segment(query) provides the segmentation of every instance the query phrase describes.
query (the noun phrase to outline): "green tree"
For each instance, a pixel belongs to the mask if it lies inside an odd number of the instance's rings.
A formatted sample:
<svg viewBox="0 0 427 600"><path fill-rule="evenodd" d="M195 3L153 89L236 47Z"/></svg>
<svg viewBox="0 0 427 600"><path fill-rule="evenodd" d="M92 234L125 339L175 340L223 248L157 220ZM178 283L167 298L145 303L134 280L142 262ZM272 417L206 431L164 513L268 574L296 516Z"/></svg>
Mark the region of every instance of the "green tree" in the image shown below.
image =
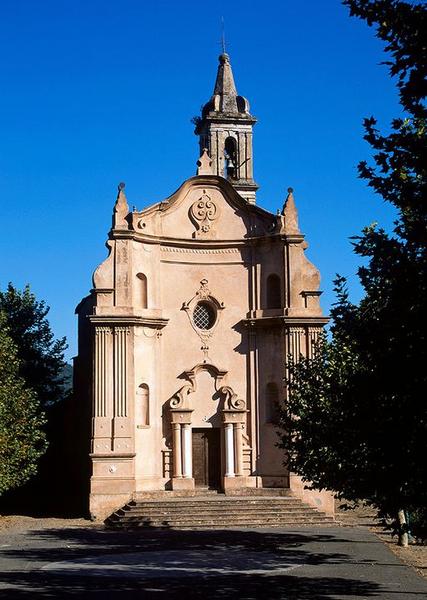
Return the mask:
<svg viewBox="0 0 427 600"><path fill-rule="evenodd" d="M49 310L44 301L37 301L28 285L20 292L10 282L5 292L0 291L0 309L5 314L9 333L16 345L20 362L20 373L29 387L35 391L43 407L48 407L64 397L64 369L66 364L64 360L64 352L67 347L65 338L55 340L49 323L46 317Z"/></svg>
<svg viewBox="0 0 427 600"><path fill-rule="evenodd" d="M394 516L399 523L399 543L406 544L404 513L408 511L426 517L427 495L427 463L425 459L425 441L427 437L427 372L427 344L424 312L427 305L427 217L426 94L427 54L425 38L427 27L427 5L387 0L344 0L351 14L366 20L369 26L376 25L376 36L386 42L390 75L396 78L403 115L391 123L390 133L383 135L376 129L376 120L372 117L365 120L365 138L374 150L372 166L364 161L359 164L359 174L382 198L396 207L397 217L393 231L389 233L374 224L364 229L361 235L354 238L354 251L368 262L358 272L364 295L357 305L349 301L344 278L336 280L337 302L332 311L332 340L324 343L313 361L304 360L290 365L289 398L282 416L283 433L282 444L288 453L292 468L316 487L336 490L338 497L356 501L363 500L376 507L382 516Z"/></svg>
<svg viewBox="0 0 427 600"><path fill-rule="evenodd" d="M45 419L35 392L28 388L23 378L19 375L20 365L16 346L8 332L5 315L0 311L0 496L6 491L21 485L36 473L38 459L46 451L46 437L43 429Z"/></svg>

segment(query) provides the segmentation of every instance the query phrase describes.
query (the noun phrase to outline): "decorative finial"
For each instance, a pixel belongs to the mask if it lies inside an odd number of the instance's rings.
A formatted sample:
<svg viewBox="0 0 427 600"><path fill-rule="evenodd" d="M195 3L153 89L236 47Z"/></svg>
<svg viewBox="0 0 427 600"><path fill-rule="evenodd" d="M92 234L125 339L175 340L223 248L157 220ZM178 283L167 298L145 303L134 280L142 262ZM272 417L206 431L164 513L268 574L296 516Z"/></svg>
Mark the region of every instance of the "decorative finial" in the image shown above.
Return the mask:
<svg viewBox="0 0 427 600"><path fill-rule="evenodd" d="M198 167L197 170L197 175L212 175L212 159L209 157L208 152L206 148L204 148L203 151L202 155L200 157L197 162Z"/></svg>
<svg viewBox="0 0 427 600"><path fill-rule="evenodd" d="M296 234L300 234L298 222L298 216L293 195L293 188L289 186L288 191L288 195L285 201L283 208L282 213L284 217L284 233L292 235Z"/></svg>
<svg viewBox="0 0 427 600"><path fill-rule="evenodd" d="M113 212L113 229L128 229L128 223L126 219L129 212L129 209L124 191L125 183L120 182L118 186L118 193L116 201Z"/></svg>

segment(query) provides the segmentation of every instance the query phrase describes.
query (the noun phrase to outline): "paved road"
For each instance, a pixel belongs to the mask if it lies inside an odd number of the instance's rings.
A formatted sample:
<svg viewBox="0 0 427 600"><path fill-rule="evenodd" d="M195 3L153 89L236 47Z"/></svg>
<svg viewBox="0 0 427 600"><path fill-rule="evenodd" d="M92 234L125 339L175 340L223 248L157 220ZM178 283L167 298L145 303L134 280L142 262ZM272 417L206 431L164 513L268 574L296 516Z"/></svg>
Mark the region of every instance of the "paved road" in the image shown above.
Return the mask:
<svg viewBox="0 0 427 600"><path fill-rule="evenodd" d="M427 600L427 582L403 564L368 530L361 528L313 528L233 530L207 532L187 531L156 531L144 530L135 533L111 532L98 527L0 532L0 598L9 600L41 598L123 600L138 598L181 599L203 598L234 599L270 599L351 600L355 599L408 600Z"/></svg>

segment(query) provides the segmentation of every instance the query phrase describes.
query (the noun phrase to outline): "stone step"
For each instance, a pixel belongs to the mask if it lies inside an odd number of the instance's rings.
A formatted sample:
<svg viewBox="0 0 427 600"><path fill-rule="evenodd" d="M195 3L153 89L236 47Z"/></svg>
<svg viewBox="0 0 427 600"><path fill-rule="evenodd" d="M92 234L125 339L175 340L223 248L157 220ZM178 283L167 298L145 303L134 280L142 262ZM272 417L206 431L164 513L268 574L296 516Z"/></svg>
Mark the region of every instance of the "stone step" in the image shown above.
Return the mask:
<svg viewBox="0 0 427 600"><path fill-rule="evenodd" d="M292 507L287 507L283 509L274 507L260 507L224 508L200 507L200 509L187 510L183 511L182 508L175 507L171 509L156 507L147 507L143 508L137 507L131 509L127 511L121 509L115 513L121 515L130 514L134 516L156 514L163 515L167 514L174 515L186 514L187 515L217 515L229 516L245 514L252 515L250 514L268 515L272 514L276 515L285 514L312 514L312 509L302 506L296 505Z"/></svg>
<svg viewBox="0 0 427 600"><path fill-rule="evenodd" d="M146 510L150 509L157 510L176 510L197 511L207 509L217 511L242 510L242 509L253 510L273 509L276 510L288 510L305 506L298 502L260 504L244 503L226 503L222 504L205 502L200 504L190 503L181 504L177 503L151 503L153 504L146 503L126 506L121 510Z"/></svg>
<svg viewBox="0 0 427 600"><path fill-rule="evenodd" d="M205 523L218 522L216 515L196 516L195 515L189 516L184 515L178 516L163 515L141 516L135 517L127 514L125 517L113 519L111 516L111 520L119 521L125 523L138 522L136 521L155 522L184 523ZM289 522L302 522L316 520L329 520L328 516L300 514L301 515L284 515L280 516L276 515L254 516L235 516L221 519L221 522L239 523L248 522L280 522L284 521Z"/></svg>
<svg viewBox="0 0 427 600"><path fill-rule="evenodd" d="M175 499L184 500L189 500L196 499L207 496L214 499L220 498L224 498L224 492L216 489L202 488L196 488L192 492L191 496L188 495L188 491L151 491L137 492L135 495L135 501L154 500L171 500ZM292 497L292 493L289 488L246 488L243 494L237 491L232 491L227 495L227 499L237 499L247 497L280 497L284 498L288 497Z"/></svg>
<svg viewBox="0 0 427 600"><path fill-rule="evenodd" d="M209 522L218 521L217 515L155 515L140 515L136 516L128 515L122 516L112 515L108 520L118 522L137 522L138 520L151 521L188 522ZM221 522L235 522L246 521L250 522L263 521L302 521L333 519L325 514L312 514L282 515L264 515L260 516L252 515L246 515L226 517L221 518Z"/></svg>
<svg viewBox="0 0 427 600"><path fill-rule="evenodd" d="M118 516L112 516L110 519L111 522L136 522L139 520L147 522L162 521L167 521L171 523L176 522L213 522L211 521L223 522L227 521L232 522L258 522L283 521L309 521L313 519L322 520L329 518L325 516L302 513L298 514L290 515L241 515L243 516L236 515L218 518L218 515L143 515L134 516L132 515Z"/></svg>
<svg viewBox="0 0 427 600"><path fill-rule="evenodd" d="M288 527L293 525L316 524L334 524L334 518L324 514L293 496L280 497L226 496L222 495L176 498L170 497L166 499L162 496L156 499L133 500L110 516L105 522L108 528L127 529L150 527L185 529L212 529L248 527Z"/></svg>
<svg viewBox="0 0 427 600"><path fill-rule="evenodd" d="M216 499L216 498L191 499L149 500L132 501L126 505L130 507L135 505L142 506L151 506L153 505L160 506L160 505L169 507L176 506L184 506L188 507L193 506L198 507L206 505L215 506L262 506L266 505L275 506L290 506L294 504L300 504L301 500L294 498L256 498L241 498L237 499L229 498Z"/></svg>
<svg viewBox="0 0 427 600"><path fill-rule="evenodd" d="M116 529L129 529L149 527L158 528L191 529L199 528L210 529L236 528L277 527L290 527L296 525L332 525L337 523L331 518L313 518L309 519L305 518L297 519L287 519L279 520L275 519L267 520L266 519L237 521L235 520L208 520L198 521L194 520L190 521L178 520L174 521L166 520L150 520L122 521L115 523L109 522L106 526Z"/></svg>

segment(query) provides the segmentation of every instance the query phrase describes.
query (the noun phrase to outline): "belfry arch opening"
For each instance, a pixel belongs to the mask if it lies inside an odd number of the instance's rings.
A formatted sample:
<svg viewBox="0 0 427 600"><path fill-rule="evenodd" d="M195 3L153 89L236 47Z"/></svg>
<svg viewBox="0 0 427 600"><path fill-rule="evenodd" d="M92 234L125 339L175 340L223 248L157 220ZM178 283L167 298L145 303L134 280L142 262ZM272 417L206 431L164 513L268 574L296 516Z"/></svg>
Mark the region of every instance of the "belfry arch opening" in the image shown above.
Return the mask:
<svg viewBox="0 0 427 600"><path fill-rule="evenodd" d="M235 138L230 136L226 138L224 148L225 170L224 177L233 179L237 177L238 160L237 151L237 143Z"/></svg>

